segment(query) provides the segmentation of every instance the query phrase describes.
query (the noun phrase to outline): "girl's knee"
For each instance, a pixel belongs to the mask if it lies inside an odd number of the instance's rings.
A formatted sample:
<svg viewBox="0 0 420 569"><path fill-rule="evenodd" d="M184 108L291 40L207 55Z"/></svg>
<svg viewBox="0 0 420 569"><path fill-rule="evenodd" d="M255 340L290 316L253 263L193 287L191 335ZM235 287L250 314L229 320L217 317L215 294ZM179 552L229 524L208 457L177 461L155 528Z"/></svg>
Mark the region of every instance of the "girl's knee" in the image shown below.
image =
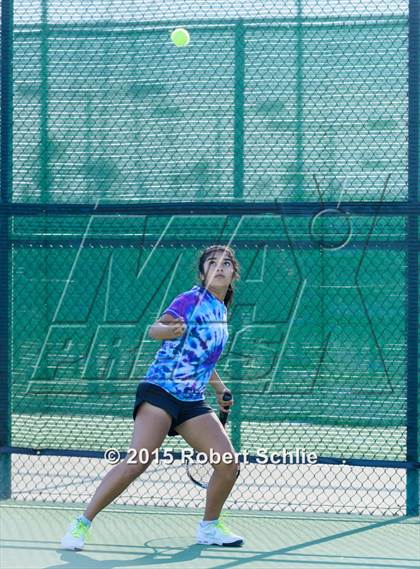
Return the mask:
<svg viewBox="0 0 420 569"><path fill-rule="evenodd" d="M238 464L234 462L230 463L226 463L222 462L220 464L215 467L215 469L221 477L222 476L227 480L235 481L237 477L238 468Z"/></svg>
<svg viewBox="0 0 420 569"><path fill-rule="evenodd" d="M134 463L128 463L124 461L121 463L122 469L122 475L129 481L133 481L139 476L145 472L150 463L142 463L138 462Z"/></svg>

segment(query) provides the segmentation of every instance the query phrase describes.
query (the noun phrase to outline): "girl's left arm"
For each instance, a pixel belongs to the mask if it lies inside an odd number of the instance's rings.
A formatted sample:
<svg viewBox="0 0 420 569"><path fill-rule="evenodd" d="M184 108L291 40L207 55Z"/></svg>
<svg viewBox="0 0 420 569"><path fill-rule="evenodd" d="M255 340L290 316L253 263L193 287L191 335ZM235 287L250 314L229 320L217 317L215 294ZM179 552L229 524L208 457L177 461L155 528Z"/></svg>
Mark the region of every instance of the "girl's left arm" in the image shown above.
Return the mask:
<svg viewBox="0 0 420 569"><path fill-rule="evenodd" d="M219 375L216 370L215 368L214 370L209 381L209 385L216 391L214 392L222 394L226 391L230 391L228 389L222 381Z"/></svg>
<svg viewBox="0 0 420 569"><path fill-rule="evenodd" d="M223 401L223 395L225 391L230 391L222 381L219 375L215 369L214 370L211 377L209 383L215 391L218 405L220 411L225 411L227 407L231 407L234 402L233 398L229 401Z"/></svg>

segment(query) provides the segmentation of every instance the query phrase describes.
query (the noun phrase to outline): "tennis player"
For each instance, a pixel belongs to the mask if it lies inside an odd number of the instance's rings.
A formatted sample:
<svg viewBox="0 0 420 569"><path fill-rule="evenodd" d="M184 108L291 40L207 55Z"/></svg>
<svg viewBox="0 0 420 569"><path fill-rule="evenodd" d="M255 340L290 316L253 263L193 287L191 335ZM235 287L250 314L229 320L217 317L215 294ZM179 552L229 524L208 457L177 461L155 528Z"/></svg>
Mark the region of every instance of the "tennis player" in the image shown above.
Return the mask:
<svg viewBox="0 0 420 569"><path fill-rule="evenodd" d="M176 297L149 330L150 337L163 342L145 376L138 385L133 413L134 429L130 447L142 452L142 460L138 455L131 465L125 458L105 475L85 511L71 523L61 542L63 549L83 549L92 522L97 514L120 495L137 477L143 473L154 458L152 453L161 446L166 436L182 436L188 444L196 450L209 455L211 449L218 453L235 453L232 445L216 414L205 400L205 390L208 383L214 390L220 410L233 404L233 399L224 402L223 395L228 390L214 368L227 341L227 309L232 303L234 291L233 284L239 277L239 265L234 252L229 246L214 245L205 249L199 258L198 269L201 285L197 285ZM214 471L208 485L204 517L197 527L196 543L226 546L241 546L244 540L241 536L233 534L219 518L224 504L236 481L237 463L228 461L213 464Z"/></svg>

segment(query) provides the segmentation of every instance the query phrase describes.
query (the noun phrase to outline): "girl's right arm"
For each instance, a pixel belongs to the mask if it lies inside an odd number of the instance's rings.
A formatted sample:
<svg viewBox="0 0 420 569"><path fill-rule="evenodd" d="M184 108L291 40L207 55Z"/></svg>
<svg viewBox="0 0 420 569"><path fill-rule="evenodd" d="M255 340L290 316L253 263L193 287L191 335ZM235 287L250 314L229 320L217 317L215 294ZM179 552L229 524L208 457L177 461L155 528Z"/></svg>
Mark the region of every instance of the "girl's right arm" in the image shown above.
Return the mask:
<svg viewBox="0 0 420 569"><path fill-rule="evenodd" d="M153 324L150 327L148 333L150 337L156 340L168 340L175 339L183 335L186 330L186 326L182 318L175 318L169 314L167 312Z"/></svg>

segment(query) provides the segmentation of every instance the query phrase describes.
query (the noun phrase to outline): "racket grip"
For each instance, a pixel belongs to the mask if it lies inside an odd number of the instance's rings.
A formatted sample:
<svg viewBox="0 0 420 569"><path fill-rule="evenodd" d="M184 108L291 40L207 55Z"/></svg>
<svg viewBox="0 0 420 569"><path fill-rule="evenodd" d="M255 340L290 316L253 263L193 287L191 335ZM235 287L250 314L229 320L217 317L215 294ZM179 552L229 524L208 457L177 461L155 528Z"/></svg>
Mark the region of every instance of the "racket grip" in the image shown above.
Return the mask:
<svg viewBox="0 0 420 569"><path fill-rule="evenodd" d="M219 419L224 427L226 423L229 415L229 406L225 406L227 407L224 407L225 411L220 411L219 414ZM232 399L232 395L230 391L225 391L222 398L224 401L228 401Z"/></svg>
<svg viewBox="0 0 420 569"><path fill-rule="evenodd" d="M225 391L223 395L223 400L226 401L230 401L232 399L232 395L231 392L227 391ZM224 408L227 412L229 410L229 406L225 406Z"/></svg>

